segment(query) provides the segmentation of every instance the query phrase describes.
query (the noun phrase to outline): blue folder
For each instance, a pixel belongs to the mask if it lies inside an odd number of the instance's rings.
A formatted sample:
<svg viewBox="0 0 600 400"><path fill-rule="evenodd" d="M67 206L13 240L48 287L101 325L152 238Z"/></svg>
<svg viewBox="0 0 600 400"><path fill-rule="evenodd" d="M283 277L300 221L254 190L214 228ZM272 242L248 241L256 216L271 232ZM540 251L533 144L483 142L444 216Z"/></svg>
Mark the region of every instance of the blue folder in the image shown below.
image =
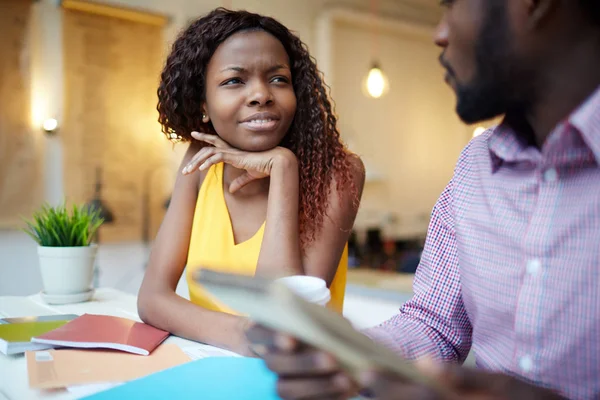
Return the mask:
<svg viewBox="0 0 600 400"><path fill-rule="evenodd" d="M276 391L276 375L271 372L260 359L235 357L209 357L184 364L144 377L84 398L94 400L144 399L149 400L157 399L204 400L281 400Z"/></svg>

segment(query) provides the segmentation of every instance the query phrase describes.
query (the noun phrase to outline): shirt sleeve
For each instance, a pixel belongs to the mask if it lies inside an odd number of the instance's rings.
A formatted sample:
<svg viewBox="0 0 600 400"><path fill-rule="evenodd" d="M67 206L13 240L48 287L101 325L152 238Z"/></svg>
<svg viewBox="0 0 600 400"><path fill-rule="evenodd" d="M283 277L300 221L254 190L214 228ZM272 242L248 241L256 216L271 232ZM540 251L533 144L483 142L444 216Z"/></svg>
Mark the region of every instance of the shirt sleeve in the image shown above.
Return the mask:
<svg viewBox="0 0 600 400"><path fill-rule="evenodd" d="M452 205L453 181L450 181L434 207L421 260L413 282L414 294L413 298L403 305L398 314L380 325L363 331L367 336L409 359L416 359L426 355L444 362L463 362L466 358L471 346L472 328L462 300L461 288Z"/></svg>

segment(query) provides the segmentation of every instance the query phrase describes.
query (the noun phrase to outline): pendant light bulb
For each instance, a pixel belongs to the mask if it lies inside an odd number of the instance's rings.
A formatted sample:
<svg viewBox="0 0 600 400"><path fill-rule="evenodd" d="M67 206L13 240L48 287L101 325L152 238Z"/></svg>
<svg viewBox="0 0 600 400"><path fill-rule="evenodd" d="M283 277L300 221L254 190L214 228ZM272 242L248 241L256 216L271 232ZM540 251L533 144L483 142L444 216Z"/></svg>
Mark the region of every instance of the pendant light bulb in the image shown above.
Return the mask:
<svg viewBox="0 0 600 400"><path fill-rule="evenodd" d="M380 67L375 63L370 70L367 76L366 81L366 88L368 95L374 98L379 98L386 93L388 84L387 79Z"/></svg>

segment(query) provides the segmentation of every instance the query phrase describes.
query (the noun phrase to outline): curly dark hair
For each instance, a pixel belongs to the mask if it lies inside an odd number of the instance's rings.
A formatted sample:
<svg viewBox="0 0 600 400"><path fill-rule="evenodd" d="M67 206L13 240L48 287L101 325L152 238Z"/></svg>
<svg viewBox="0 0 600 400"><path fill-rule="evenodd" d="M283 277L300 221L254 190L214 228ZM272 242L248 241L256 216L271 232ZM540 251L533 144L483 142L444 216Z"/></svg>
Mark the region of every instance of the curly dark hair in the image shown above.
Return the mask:
<svg viewBox="0 0 600 400"><path fill-rule="evenodd" d="M306 45L295 35L275 19L244 11L234 11L218 8L194 22L180 34L174 43L165 65L158 90L158 111L163 133L170 139L176 138L183 141L191 141L191 131L200 130L215 133L211 123L205 124L202 120L202 105L205 100L205 80L208 63L219 45L236 32L261 30L271 34L282 43L290 59L293 86L297 101L297 108L292 125L280 145L289 149L296 155L299 163L299 213L300 235L302 247L315 240L316 233L326 216L332 184L335 179L338 196L343 189L357 193L352 177L351 153L347 152L340 139L340 135L336 126L337 121L328 97L327 88L313 58L309 54Z"/></svg>

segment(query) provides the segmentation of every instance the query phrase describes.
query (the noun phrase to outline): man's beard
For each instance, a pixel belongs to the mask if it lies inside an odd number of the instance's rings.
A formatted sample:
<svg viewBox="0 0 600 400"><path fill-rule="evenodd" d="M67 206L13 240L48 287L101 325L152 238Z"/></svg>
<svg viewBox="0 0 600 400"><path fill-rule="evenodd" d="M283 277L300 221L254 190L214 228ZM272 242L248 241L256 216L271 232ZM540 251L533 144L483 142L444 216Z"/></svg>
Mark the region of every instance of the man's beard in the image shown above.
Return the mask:
<svg viewBox="0 0 600 400"><path fill-rule="evenodd" d="M490 119L506 113L508 109L516 106L515 101L514 89L518 83L514 75L516 71L513 57L511 53L511 37L506 6L504 1L487 0L486 5L486 15L484 19L479 37L475 45L476 76L469 84L461 84L455 79L452 69L448 67L448 72L455 80L457 100L456 111L459 116L464 122L469 124Z"/></svg>

